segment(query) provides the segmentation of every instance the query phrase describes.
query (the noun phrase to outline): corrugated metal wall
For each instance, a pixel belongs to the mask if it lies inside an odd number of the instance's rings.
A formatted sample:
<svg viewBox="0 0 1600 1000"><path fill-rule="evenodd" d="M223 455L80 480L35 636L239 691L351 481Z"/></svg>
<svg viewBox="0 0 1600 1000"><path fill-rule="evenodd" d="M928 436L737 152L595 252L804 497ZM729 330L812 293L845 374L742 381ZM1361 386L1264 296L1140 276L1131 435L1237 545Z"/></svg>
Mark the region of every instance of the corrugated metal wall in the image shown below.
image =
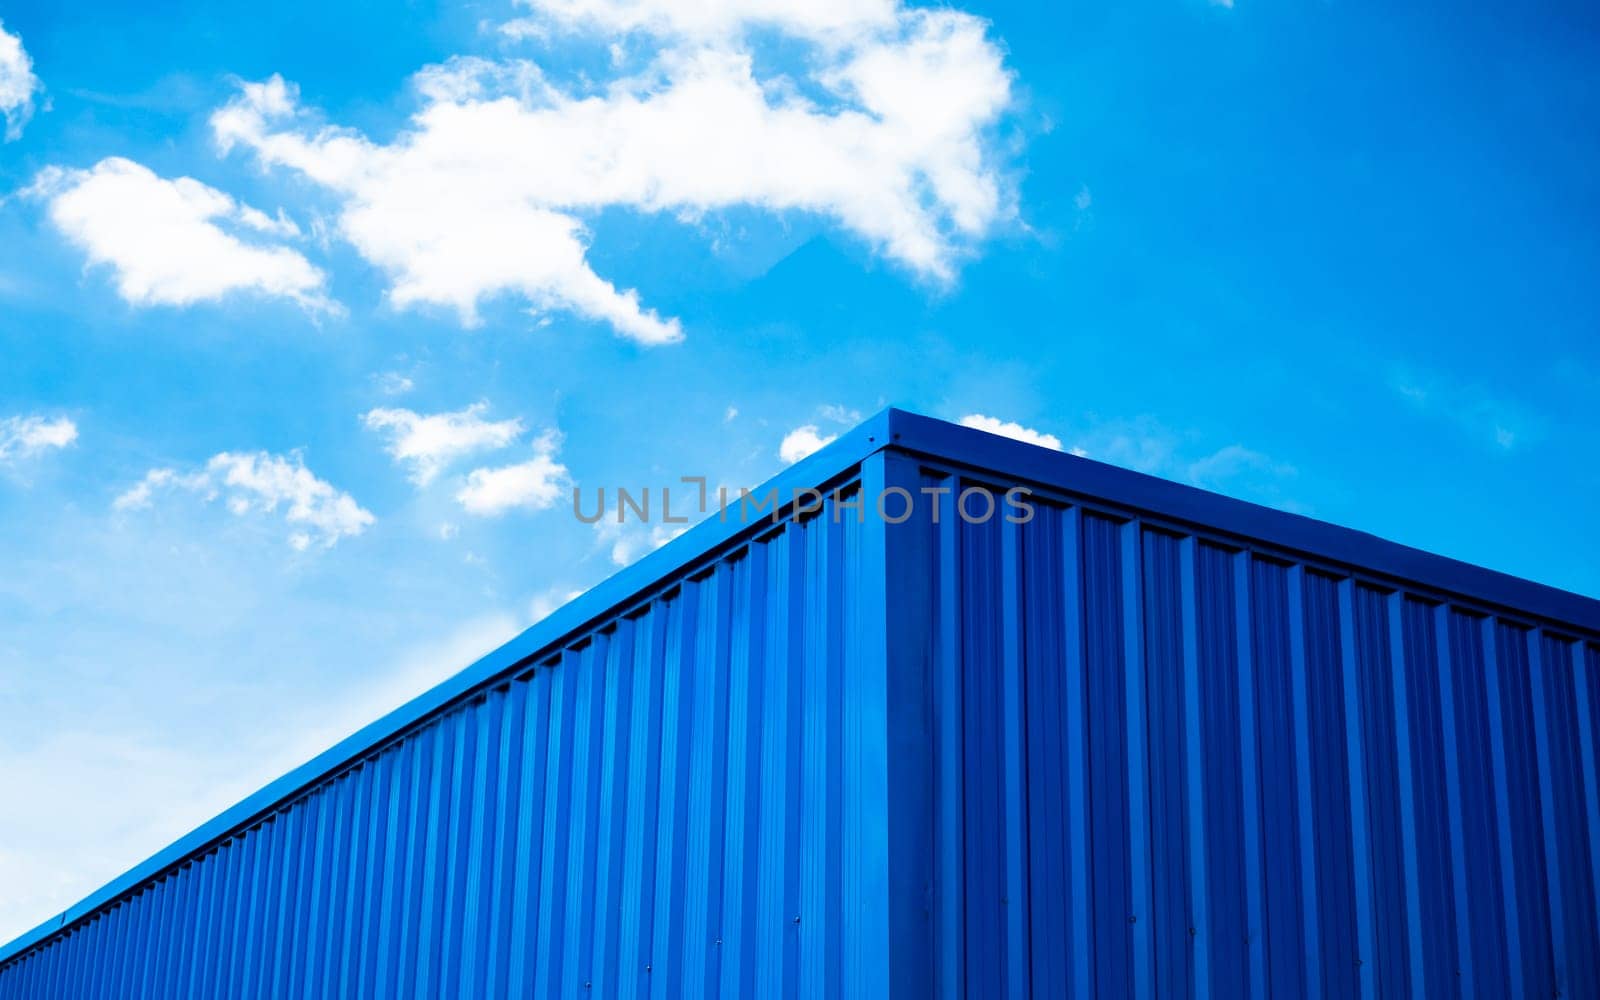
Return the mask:
<svg viewBox="0 0 1600 1000"><path fill-rule="evenodd" d="M796 483L848 478L868 501L894 487L919 500L904 525L826 508L805 522L697 530L702 548L631 570L480 674L473 669L375 742L366 735L261 796L279 804L248 820L231 816L140 873L36 933L0 969L0 998L161 996L918 997L1600 997L1600 757L1600 620L1588 633L1340 565L1339 545L1430 580L1448 576L1589 623L1593 605L1528 584L1166 485L890 411L790 471ZM1001 493L1013 483L979 472L993 452L1065 491L1076 474L1145 509L1192 512L1183 523L1040 487L1028 523L958 517L959 491L971 482ZM1234 532L1313 540L1318 560L1192 525L1232 523Z"/></svg>
<svg viewBox="0 0 1600 1000"><path fill-rule="evenodd" d="M1343 572L1107 510L1043 502L1030 523L965 523L950 502L968 481L939 469L924 469L919 486L949 489L938 525L924 524L934 627L932 711L935 740L935 957L940 995L983 997L1600 997L1600 939L1596 910L1600 825L1595 732L1600 713L1600 649L1587 638Z"/></svg>
<svg viewBox="0 0 1600 1000"><path fill-rule="evenodd" d="M533 664L475 693L0 969L0 998L92 997L797 996L837 996L866 935L850 933L873 906L854 898L862 850L852 838L852 865L841 859L847 832L860 830L851 737L883 722L860 718L872 700L846 695L870 630L859 627L863 528L852 515L835 519L830 506L821 515L769 529Z"/></svg>

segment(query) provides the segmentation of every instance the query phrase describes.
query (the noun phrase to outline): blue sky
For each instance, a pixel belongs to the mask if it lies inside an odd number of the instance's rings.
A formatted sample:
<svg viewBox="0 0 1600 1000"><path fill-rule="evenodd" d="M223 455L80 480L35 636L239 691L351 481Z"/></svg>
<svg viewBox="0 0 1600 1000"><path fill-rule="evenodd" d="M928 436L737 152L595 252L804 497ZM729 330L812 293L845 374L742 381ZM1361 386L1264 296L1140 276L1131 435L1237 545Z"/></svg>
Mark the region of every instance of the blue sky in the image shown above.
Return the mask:
<svg viewBox="0 0 1600 1000"><path fill-rule="evenodd" d="M1409 7L1316 2L967 3L940 9L877 3L526 0L521 3L163 4L157 17L120 4L0 4L0 725L0 800L26 806L0 812L0 939L24 930L347 732L452 671L662 539L642 530L602 534L570 516L570 487L661 485L686 474L751 485L882 404L997 426L1101 459L1322 518L1590 595L1599 595L1600 378L1599 14L1590 6Z"/></svg>

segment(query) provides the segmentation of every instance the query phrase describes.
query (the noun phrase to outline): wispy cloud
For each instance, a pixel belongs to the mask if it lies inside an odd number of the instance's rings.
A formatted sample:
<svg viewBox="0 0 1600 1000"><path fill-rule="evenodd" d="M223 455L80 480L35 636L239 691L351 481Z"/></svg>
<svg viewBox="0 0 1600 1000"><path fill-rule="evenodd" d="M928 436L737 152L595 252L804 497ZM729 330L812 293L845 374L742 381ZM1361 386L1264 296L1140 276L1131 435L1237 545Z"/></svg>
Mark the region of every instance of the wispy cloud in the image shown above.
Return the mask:
<svg viewBox="0 0 1600 1000"><path fill-rule="evenodd" d="M596 543L606 551L612 563L620 567L628 566L650 552L665 545L688 530L689 526L635 522L620 523L608 518L595 523Z"/></svg>
<svg viewBox="0 0 1600 1000"><path fill-rule="evenodd" d="M112 156L85 170L50 167L41 172L27 193L46 201L49 220L70 242L85 252L90 264L111 267L120 297L136 306L187 306L239 293L285 298L317 313L335 308L325 294L326 276L298 252L279 242L298 233L294 224L282 216L272 217L192 178L167 179L130 160Z"/></svg>
<svg viewBox="0 0 1600 1000"><path fill-rule="evenodd" d="M420 71L414 81L422 105L406 129L387 142L321 123L281 77L249 84L211 119L221 149L246 148L264 165L294 170L339 198L338 233L390 278L389 298L396 306L433 305L455 310L464 324L477 323L480 303L499 295L515 295L540 314L562 309L598 321L645 345L677 341L682 327L592 270L584 218L608 206L685 217L737 207L824 216L930 282L949 283L962 259L994 228L1016 217L1014 198L989 131L1011 102L1011 76L986 21L953 9L907 8L897 3L620 3L607 0L536 0L506 34L563 46L594 44L621 56L629 71L598 85L562 86L534 62L461 57ZM779 36L802 55L785 73L764 72L752 35ZM627 57L634 40L652 54L638 71Z"/></svg>
<svg viewBox="0 0 1600 1000"><path fill-rule="evenodd" d="M20 37L5 30L3 22L0 22L0 116L4 121L3 138L8 142L17 139L34 111L34 96L43 86L33 71L32 59L24 48Z"/></svg>
<svg viewBox="0 0 1600 1000"><path fill-rule="evenodd" d="M372 380L379 391L388 396L397 396L407 394L416 386L413 377L394 371L387 371L372 375Z"/></svg>
<svg viewBox="0 0 1600 1000"><path fill-rule="evenodd" d="M1451 422L1472 438L1499 451L1511 451L1528 440L1537 424L1536 420L1521 406L1482 387L1461 382L1444 376L1397 366L1391 370L1389 384L1395 393L1418 411Z"/></svg>
<svg viewBox="0 0 1600 1000"><path fill-rule="evenodd" d="M233 515L272 514L282 509L285 521L294 529L288 538L293 549L304 551L315 542L329 548L344 538L361 534L376 519L347 493L316 477L304 464L298 452L283 456L265 452L245 453L222 452L214 456L202 468L184 473L172 468L156 468L113 501L113 510L125 512L149 508L158 494L176 490L199 497L206 504L222 498Z"/></svg>
<svg viewBox="0 0 1600 1000"><path fill-rule="evenodd" d="M426 486L453 462L470 455L507 447L523 432L522 422L515 418L497 421L485 420L482 415L488 408L487 402L480 401L458 411L426 415L400 408L374 408L362 418L367 428L386 433L389 438L388 452L396 461L410 468L410 479L419 486Z"/></svg>
<svg viewBox="0 0 1600 1000"><path fill-rule="evenodd" d="M67 447L77 441L78 431L75 422L68 418L47 418L35 415L0 418L0 464L8 464L35 456L43 452Z"/></svg>
<svg viewBox="0 0 1600 1000"><path fill-rule="evenodd" d="M1301 506L1284 495L1284 486L1299 475L1294 466L1239 443L1208 448L1192 434L1178 433L1152 416L1112 419L1091 418L1082 426L1054 434L988 415L972 413L959 420L965 426L1203 488L1220 491L1291 510L1298 510Z"/></svg>

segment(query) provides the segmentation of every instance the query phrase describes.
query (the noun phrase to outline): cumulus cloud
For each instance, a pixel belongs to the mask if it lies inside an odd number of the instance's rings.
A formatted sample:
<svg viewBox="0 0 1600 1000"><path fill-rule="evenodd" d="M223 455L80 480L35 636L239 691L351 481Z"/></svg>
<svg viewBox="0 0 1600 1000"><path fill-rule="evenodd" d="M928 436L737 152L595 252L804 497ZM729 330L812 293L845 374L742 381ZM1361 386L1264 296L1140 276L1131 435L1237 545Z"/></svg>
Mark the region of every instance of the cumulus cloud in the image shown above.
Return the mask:
<svg viewBox="0 0 1600 1000"><path fill-rule="evenodd" d="M29 458L48 450L65 448L77 440L78 432L75 422L68 418L49 419L35 415L8 417L0 420L0 464L8 464L21 459Z"/></svg>
<svg viewBox="0 0 1600 1000"><path fill-rule="evenodd" d="M822 435L815 424L807 424L790 431L781 441L779 449L779 458L786 463L792 464L809 456L834 441L838 435Z"/></svg>
<svg viewBox="0 0 1600 1000"><path fill-rule="evenodd" d="M1015 422L1007 422L992 416L974 413L962 417L959 422L964 426L1011 438L1031 444L1055 450L1062 450L1062 442L1057 436L1032 429Z"/></svg>
<svg viewBox="0 0 1600 1000"><path fill-rule="evenodd" d="M0 22L0 118L5 119L4 138L8 142L17 139L34 110L33 95L41 89L41 83L32 70L32 62L19 37L6 31Z"/></svg>
<svg viewBox="0 0 1600 1000"><path fill-rule="evenodd" d="M281 77L249 84L211 119L221 149L243 147L265 165L293 170L336 195L339 234L389 276L392 304L452 308L467 325L477 322L480 303L497 296L515 295L539 314L562 309L604 323L641 344L663 344L682 337L679 321L659 314L591 269L585 218L610 207L685 217L737 207L826 217L928 281L947 282L980 239L1016 214L989 132L1011 100L1011 77L984 20L956 11L841 1L713 4L658 1L536 0L511 33L570 36L610 45L642 32L656 55L645 69L602 84L562 87L531 61L460 58L420 71L413 81L422 104L406 128L387 142L319 121ZM782 72L760 69L748 33L759 29L795 40L798 63Z"/></svg>
<svg viewBox="0 0 1600 1000"><path fill-rule="evenodd" d="M370 429L386 432L390 440L387 450L396 461L409 467L411 480L419 486L427 486L449 464L470 454L502 448L513 442L522 432L522 422L516 418L500 421L485 420L482 416L489 404L478 402L458 411L426 415L399 408L376 408L365 414L364 423Z"/></svg>
<svg viewBox="0 0 1600 1000"><path fill-rule="evenodd" d="M222 452L212 457L203 468L186 473L170 468L153 469L138 483L113 500L113 508L121 512L148 508L159 491L179 490L199 496L206 503L224 498L228 510L238 516L276 513L281 507L285 521L293 528L288 541L297 550L305 550L315 542L329 548L343 538L359 535L376 520L371 513L359 506L351 496L320 479L304 466L300 454L276 455L262 451L253 453Z"/></svg>
<svg viewBox="0 0 1600 1000"><path fill-rule="evenodd" d="M287 218L270 216L192 178L166 179L134 161L111 156L87 170L53 167L43 170L27 192L46 201L51 224L87 255L90 264L111 267L120 296L132 305L186 306L240 292L288 299L314 311L333 308L324 293L325 276L300 253L274 240L299 232Z"/></svg>
<svg viewBox="0 0 1600 1000"><path fill-rule="evenodd" d="M477 468L470 472L464 486L456 495L456 499L468 513L488 517L498 516L515 509L544 510L554 505L570 481L567 468L556 459L561 438L553 432L546 432L533 441L534 456L526 461L505 466Z"/></svg>

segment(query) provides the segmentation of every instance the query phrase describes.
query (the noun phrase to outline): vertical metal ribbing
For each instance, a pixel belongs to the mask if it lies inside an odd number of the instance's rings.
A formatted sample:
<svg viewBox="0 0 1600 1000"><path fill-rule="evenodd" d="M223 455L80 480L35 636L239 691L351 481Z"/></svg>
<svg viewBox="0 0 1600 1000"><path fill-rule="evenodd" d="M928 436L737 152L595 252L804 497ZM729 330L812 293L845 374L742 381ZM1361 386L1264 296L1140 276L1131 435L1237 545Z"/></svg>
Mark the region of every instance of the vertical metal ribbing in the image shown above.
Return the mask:
<svg viewBox="0 0 1600 1000"><path fill-rule="evenodd" d="M1192 965L1192 989L1195 1000L1208 1000L1211 990L1209 960L1215 936L1209 922L1204 735L1202 731L1202 696L1199 661L1197 540L1192 536L1184 536L1179 545L1183 675L1186 742L1186 790L1189 887L1190 950Z"/></svg>
<svg viewBox="0 0 1600 1000"><path fill-rule="evenodd" d="M935 743L939 757L935 764L937 793L936 896L936 932L937 990L942 1000L957 1000L966 996L964 792L961 655L961 563L954 479L941 477L933 489L937 577L937 659L934 664Z"/></svg>
<svg viewBox="0 0 1600 1000"><path fill-rule="evenodd" d="M1143 626L1142 524L1132 519L1120 527L1125 699L1127 716L1126 759L1128 794L1130 888L1132 908L1130 913L1134 996L1140 1000L1148 1000L1153 994L1153 967L1152 930L1154 915L1152 876L1153 865L1149 787L1146 672Z"/></svg>
<svg viewBox="0 0 1600 1000"><path fill-rule="evenodd" d="M756 904L760 874L761 798L761 764L764 755L765 651L768 574L767 549L753 542L742 558L734 589L729 679L728 769L727 773L722 916L723 949L719 995L730 999L752 994L760 912Z"/></svg>
<svg viewBox="0 0 1600 1000"><path fill-rule="evenodd" d="M294 950L296 958L291 964L290 988L307 996L313 995L319 962L324 952L327 936L323 880L328 861L326 848L331 813L335 804L334 789L327 784L309 796L311 812L306 829L306 856L302 862L300 891L304 909L297 908L296 923L298 932ZM203 917L203 909L196 914Z"/></svg>
<svg viewBox="0 0 1600 1000"><path fill-rule="evenodd" d="M861 500L866 512L865 525L846 525L845 561L833 586L844 589L845 664L841 756L844 881L842 885L843 995L863 999L928 995L926 933L913 934L910 922L926 927L924 907L907 905L895 892L910 885L896 863L922 869L926 854L928 816L924 812L927 765L891 759L890 740L902 731L891 729L891 689L904 692L908 673L920 676L925 667L915 639L925 635L929 615L908 586L902 589L891 552L905 549L917 524L891 524L887 517L898 517L903 505L911 515L918 475L915 465L881 451L862 463ZM918 719L919 705L907 704L902 719ZM891 816L892 809L902 803L911 815ZM926 737L918 740L923 755L929 751ZM926 868L914 881L926 886ZM900 781L891 784L891 766Z"/></svg>
<svg viewBox="0 0 1600 1000"><path fill-rule="evenodd" d="M1261 823L1253 643L1253 617L1250 578L1252 555L1248 550L1241 550L1232 557L1232 573L1236 630L1237 694L1238 699L1245 885L1244 890L1247 918L1244 937L1247 944L1251 995L1256 1000L1267 998L1263 885L1261 870Z"/></svg>
<svg viewBox="0 0 1600 1000"><path fill-rule="evenodd" d="M345 938L343 879L356 868L350 853L350 827L355 815L353 800L363 778L363 771L358 766L335 778L328 790L333 805L323 850L328 857L324 871L326 907L324 940L318 950L318 967L321 975L307 977L306 996L312 996L333 992L337 988L340 957L348 943ZM215 995L213 990L202 984L202 995Z"/></svg>
<svg viewBox="0 0 1600 1000"><path fill-rule="evenodd" d="M592 891L593 924L592 951L587 960L593 995L610 997L618 994L617 971L619 962L616 937L619 924L618 899L622 893L622 871L627 795L629 735L631 731L633 645L637 638L637 621L625 618L618 623L602 666L606 674L601 729L600 792L595 841L597 854Z"/></svg>
<svg viewBox="0 0 1600 1000"><path fill-rule="evenodd" d="M556 900L562 914L560 941L562 994L582 993L593 978L588 963L592 949L593 913L593 873L600 844L596 831L599 790L600 753L607 674L605 667L611 642L611 632L602 631L594 635L579 655L563 662L563 668L571 671L572 708L571 753L568 782L568 818L566 824L566 871L565 898Z"/></svg>
<svg viewBox="0 0 1600 1000"><path fill-rule="evenodd" d="M1088 745L1085 709L1084 607L1082 589L1082 510L1074 505L1062 513L1062 562L1064 574L1062 593L1064 660L1063 696L1066 754L1068 831L1071 875L1072 967L1075 1000L1087 1000L1094 996L1091 923L1090 818Z"/></svg>
<svg viewBox="0 0 1600 1000"><path fill-rule="evenodd" d="M481 958L483 991L490 996L505 995L509 989L509 961L514 923L512 885L516 869L518 832L526 820L517 795L527 763L523 740L529 684L523 679L512 679L507 686L495 749L497 757L494 793L496 797L494 859L491 864L492 880L489 888L486 945Z"/></svg>
<svg viewBox="0 0 1600 1000"><path fill-rule="evenodd" d="M1529 684L1532 705L1545 859L1547 902L1550 923L1553 966L1552 976L1557 994L1563 994L1568 982L1564 895L1566 891L1558 835L1553 767L1546 693L1546 682L1542 630L1527 633Z"/></svg>
<svg viewBox="0 0 1600 1000"><path fill-rule="evenodd" d="M661 735L662 686L661 663L663 658L664 612L653 606L634 620L635 640L631 672L633 710L630 719L625 840L618 948L617 997L638 998L648 994L648 983L645 971L652 936L651 923L654 905L655 853L651 848L658 817L659 750Z"/></svg>
<svg viewBox="0 0 1600 1000"><path fill-rule="evenodd" d="M1484 676L1492 761L1502 885L1503 907L1508 971L1514 997L1525 996L1523 961L1520 939L1520 924L1512 822L1509 798L1509 781L1506 757L1506 729L1502 712L1499 662L1495 619L1485 618L1479 623L1484 656Z"/></svg>
<svg viewBox="0 0 1600 1000"><path fill-rule="evenodd" d="M1306 653L1305 649L1304 568L1297 563L1288 570L1288 598L1290 661L1296 752L1296 773L1298 800L1298 831L1306 996L1312 1000L1321 996L1322 984L1320 968L1321 950L1315 851L1316 833L1311 766L1312 749Z"/></svg>
<svg viewBox="0 0 1600 1000"><path fill-rule="evenodd" d="M549 726L545 757L544 822L539 878L537 941L533 970L536 996L557 996L561 991L564 917L571 790L572 756L575 752L572 737L578 681L572 653L568 650L548 673L550 688Z"/></svg>
<svg viewBox="0 0 1600 1000"><path fill-rule="evenodd" d="M1420 895L1420 866L1416 824L1415 782L1413 772L1408 676L1417 665L1408 661L1404 637L1404 619L1406 599L1400 592L1393 592L1387 598L1388 633L1401 832L1407 918L1406 925L1410 971L1410 992L1414 1000L1425 1000L1429 993L1423 947L1423 920Z"/></svg>
<svg viewBox="0 0 1600 1000"><path fill-rule="evenodd" d="M1355 902L1358 983L1361 997L1375 996L1374 970L1377 964L1377 952L1373 937L1372 869L1369 839L1367 783L1364 739L1362 690L1354 621L1354 581L1347 577L1339 581L1337 589L1345 716L1345 737L1348 767L1348 795L1352 841L1352 859Z"/></svg>
<svg viewBox="0 0 1600 1000"><path fill-rule="evenodd" d="M808 582L805 588L802 727L801 828L799 848L801 855L799 911L799 991L803 996L824 996L829 990L827 903L829 883L837 874L829 869L830 829L834 821L829 809L831 798L828 782L833 700L829 634L829 602L827 592L816 582L828 580L838 571L827 538L829 519L841 512L831 504L805 525Z"/></svg>
<svg viewBox="0 0 1600 1000"><path fill-rule="evenodd" d="M1436 666L1440 695L1443 758L1449 814L1448 818L1452 861L1453 904L1455 916L1461 995L1474 995L1471 894L1467 876L1464 809L1459 762L1459 745L1455 706L1450 606L1441 603L1434 610Z"/></svg>
<svg viewBox="0 0 1600 1000"><path fill-rule="evenodd" d="M484 928L492 925L495 914L492 887L492 874L499 860L497 832L502 824L496 808L502 802L499 747L505 736L502 721L509 700L506 687L498 686L486 693L471 750L474 779L466 839L466 877L463 891L462 944L457 986L461 995L472 996L486 991L488 945L489 937Z"/></svg>
<svg viewBox="0 0 1600 1000"><path fill-rule="evenodd" d="M729 587L727 566L723 565L694 583L702 595L697 622L693 668L697 673L689 735L689 790L687 802L687 834L684 877L682 992L685 997L705 996L708 967L715 958L713 901L711 897L721 873L713 842L721 839L722 801L718 768L726 762L719 751L726 737L727 679L726 609Z"/></svg>
<svg viewBox="0 0 1600 1000"><path fill-rule="evenodd" d="M519 800L528 820L520 832L515 893L519 901L513 931L510 977L511 995L524 996L533 990L538 979L539 947L542 932L541 901L548 891L549 872L543 867L544 845L550 834L549 801L553 793L549 744L554 730L559 741L559 669L543 664L532 677L525 726L524 776Z"/></svg>
<svg viewBox="0 0 1600 1000"><path fill-rule="evenodd" d="M654 911L652 918L652 938L646 960L649 993L656 996L677 996L681 979L684 831L688 784L687 749L684 745L696 681L692 660L698 589L687 583L674 601L669 621L663 672L663 699L660 746L659 809L655 831L657 854L655 868Z"/></svg>
<svg viewBox="0 0 1600 1000"><path fill-rule="evenodd" d="M1029 901L1026 734L1026 717L1022 639L1020 526L1007 520L1000 529L1001 670L1002 756L1005 854L1006 996L1026 997L1030 973L1029 934Z"/></svg>
<svg viewBox="0 0 1600 1000"><path fill-rule="evenodd" d="M1591 905L1600 910L1600 781L1597 777L1595 724L1591 716L1590 676L1585 646L1581 640L1571 643L1571 669L1574 681L1574 696L1581 764L1591 884Z"/></svg>
<svg viewBox="0 0 1600 1000"><path fill-rule="evenodd" d="M782 996L795 971L786 961L792 926L788 875L795 842L789 834L797 817L790 775L797 746L799 700L790 696L796 686L799 663L795 651L796 628L791 616L794 592L790 585L797 575L802 533L791 523L767 541L754 543L765 551L774 597L766 607L761 624L767 634L766 655L760 667L766 672L761 718L763 729L761 741L757 862L759 871L755 902L760 921L752 945L755 956L754 996Z"/></svg>

